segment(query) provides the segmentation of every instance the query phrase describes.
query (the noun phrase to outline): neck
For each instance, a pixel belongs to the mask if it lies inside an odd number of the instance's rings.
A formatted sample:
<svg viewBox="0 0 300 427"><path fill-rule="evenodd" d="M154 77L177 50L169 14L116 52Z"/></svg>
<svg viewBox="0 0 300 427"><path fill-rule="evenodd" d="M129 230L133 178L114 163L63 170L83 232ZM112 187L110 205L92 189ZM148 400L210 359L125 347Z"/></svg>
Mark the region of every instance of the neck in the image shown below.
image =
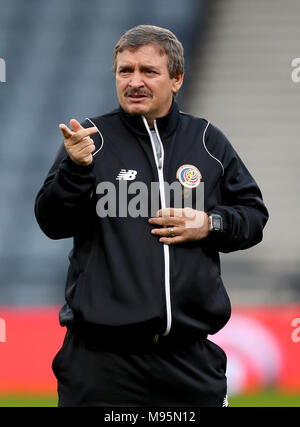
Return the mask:
<svg viewBox="0 0 300 427"><path fill-rule="evenodd" d="M150 129L154 129L154 119L150 119L146 118L148 124Z"/></svg>
<svg viewBox="0 0 300 427"><path fill-rule="evenodd" d="M165 108L159 110L161 111L155 116L152 115L152 116L149 115L145 116L147 121L150 128L151 129L155 128L154 127L154 123L156 119L159 119L164 117L167 116L171 109L173 102L173 97Z"/></svg>

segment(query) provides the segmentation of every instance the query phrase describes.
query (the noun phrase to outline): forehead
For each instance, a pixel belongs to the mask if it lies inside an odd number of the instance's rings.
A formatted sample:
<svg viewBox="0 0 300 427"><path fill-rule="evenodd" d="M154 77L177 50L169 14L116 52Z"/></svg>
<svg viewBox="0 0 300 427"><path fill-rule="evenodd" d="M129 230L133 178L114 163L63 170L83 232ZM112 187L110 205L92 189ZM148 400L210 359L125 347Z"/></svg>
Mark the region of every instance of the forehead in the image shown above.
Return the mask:
<svg viewBox="0 0 300 427"><path fill-rule="evenodd" d="M136 48L126 48L121 52L118 53L117 58L117 66L126 64L135 65L150 65L164 67L168 67L168 57L166 53L159 47L153 44L149 44Z"/></svg>

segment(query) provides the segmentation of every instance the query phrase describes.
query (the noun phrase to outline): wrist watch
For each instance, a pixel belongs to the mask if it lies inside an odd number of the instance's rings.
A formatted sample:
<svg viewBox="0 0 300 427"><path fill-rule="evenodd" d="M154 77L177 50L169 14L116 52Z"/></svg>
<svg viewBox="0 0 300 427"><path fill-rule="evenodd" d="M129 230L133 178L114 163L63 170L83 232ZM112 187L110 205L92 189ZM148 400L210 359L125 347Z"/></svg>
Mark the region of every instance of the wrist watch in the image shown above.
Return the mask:
<svg viewBox="0 0 300 427"><path fill-rule="evenodd" d="M209 228L210 232L222 232L224 231L223 226L223 219L221 215L215 214L210 214L209 217Z"/></svg>

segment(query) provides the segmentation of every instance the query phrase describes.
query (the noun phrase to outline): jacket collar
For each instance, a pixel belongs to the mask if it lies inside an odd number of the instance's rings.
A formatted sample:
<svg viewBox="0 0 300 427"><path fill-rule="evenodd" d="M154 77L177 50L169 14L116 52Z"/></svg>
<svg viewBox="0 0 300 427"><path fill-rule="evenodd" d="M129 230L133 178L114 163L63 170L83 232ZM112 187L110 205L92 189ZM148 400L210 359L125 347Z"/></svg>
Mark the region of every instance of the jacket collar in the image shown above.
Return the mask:
<svg viewBox="0 0 300 427"><path fill-rule="evenodd" d="M159 133L161 137L167 138L173 134L176 130L179 123L180 114L178 105L174 99L172 105L172 106L168 114L165 116L156 120ZM143 121L142 116L138 115L131 115L124 111L120 105L119 109L119 113L124 123L135 133L140 136L144 136L148 135L145 125Z"/></svg>

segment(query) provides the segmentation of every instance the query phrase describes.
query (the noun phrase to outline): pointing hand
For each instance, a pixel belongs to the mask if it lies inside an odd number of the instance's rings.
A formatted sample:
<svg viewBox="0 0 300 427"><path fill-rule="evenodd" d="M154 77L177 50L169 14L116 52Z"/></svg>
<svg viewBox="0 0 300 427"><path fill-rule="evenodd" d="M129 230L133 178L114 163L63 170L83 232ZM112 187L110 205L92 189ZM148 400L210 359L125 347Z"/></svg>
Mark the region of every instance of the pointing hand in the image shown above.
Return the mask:
<svg viewBox="0 0 300 427"><path fill-rule="evenodd" d="M64 144L69 156L73 162L79 165L86 166L90 165L93 161L92 153L95 151L95 147L94 142L90 136L91 135L97 133L98 131L96 127L86 128L88 129L83 128L77 120L73 119L70 122L71 130L64 124L60 124L59 127L61 131L64 138Z"/></svg>

